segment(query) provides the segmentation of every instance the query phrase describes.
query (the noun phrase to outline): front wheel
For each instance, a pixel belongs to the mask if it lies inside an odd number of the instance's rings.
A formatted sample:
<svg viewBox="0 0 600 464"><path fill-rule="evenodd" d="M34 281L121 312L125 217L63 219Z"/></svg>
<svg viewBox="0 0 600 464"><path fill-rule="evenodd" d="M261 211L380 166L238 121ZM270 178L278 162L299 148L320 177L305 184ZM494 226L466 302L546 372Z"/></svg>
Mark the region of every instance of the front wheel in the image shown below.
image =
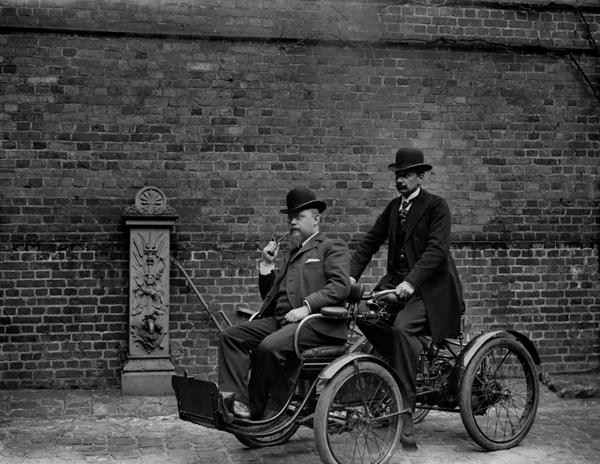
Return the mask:
<svg viewBox="0 0 600 464"><path fill-rule="evenodd" d="M466 367L461 383L459 401L461 417L467 431L476 443L487 450L499 450L512 448L522 441L532 426L536 415L539 399L539 384L534 363L531 356L525 347L516 340L508 338L499 338L491 341L480 348Z"/></svg>
<svg viewBox="0 0 600 464"><path fill-rule="evenodd" d="M299 424L294 422L287 428L275 434L258 437L249 436L239 432L235 433L235 436L241 444L249 448L254 449L279 445L287 442L292 437L299 427Z"/></svg>
<svg viewBox="0 0 600 464"><path fill-rule="evenodd" d="M319 396L314 417L314 433L317 450L324 464L386 464L394 454L400 435L402 422L399 416L403 408L400 390L392 374L384 367L374 362L362 361L345 367L331 379Z"/></svg>

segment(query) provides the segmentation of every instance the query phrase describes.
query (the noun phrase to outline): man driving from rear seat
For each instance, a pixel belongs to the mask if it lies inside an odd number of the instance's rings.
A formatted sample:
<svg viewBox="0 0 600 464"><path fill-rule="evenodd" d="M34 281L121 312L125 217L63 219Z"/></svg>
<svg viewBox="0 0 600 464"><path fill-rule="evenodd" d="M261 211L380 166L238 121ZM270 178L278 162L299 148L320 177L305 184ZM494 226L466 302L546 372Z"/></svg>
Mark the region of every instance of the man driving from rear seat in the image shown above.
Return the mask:
<svg viewBox="0 0 600 464"><path fill-rule="evenodd" d="M393 358L394 367L399 376L403 397L407 411L401 415L403 424L401 439L404 450L417 450L413 429L413 413L415 409L418 358L422 348L419 336L429 331L435 343L460 332L460 320L464 307L461 282L450 251L451 219L449 206L444 199L421 188L425 173L433 168L425 162L422 150L411 148L401 148L396 152L395 163L389 164L388 168L393 174L399 196L391 200L358 245L351 259L350 272L353 283L358 280L373 257L384 243L388 244L386 273L376 285L375 290L395 289L395 294L407 303L400 309L398 305L391 319L385 319L372 323L358 323L359 327L380 355Z"/></svg>

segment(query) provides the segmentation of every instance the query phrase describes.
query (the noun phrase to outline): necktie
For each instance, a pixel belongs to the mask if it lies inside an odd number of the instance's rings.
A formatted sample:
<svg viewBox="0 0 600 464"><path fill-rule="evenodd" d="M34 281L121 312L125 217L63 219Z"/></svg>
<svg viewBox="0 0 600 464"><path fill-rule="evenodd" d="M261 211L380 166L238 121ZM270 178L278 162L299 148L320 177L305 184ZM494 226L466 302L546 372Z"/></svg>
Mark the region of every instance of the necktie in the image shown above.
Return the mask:
<svg viewBox="0 0 600 464"><path fill-rule="evenodd" d="M410 205L410 202L405 200L403 200L400 209L400 217L403 224L406 220L408 212L408 209Z"/></svg>

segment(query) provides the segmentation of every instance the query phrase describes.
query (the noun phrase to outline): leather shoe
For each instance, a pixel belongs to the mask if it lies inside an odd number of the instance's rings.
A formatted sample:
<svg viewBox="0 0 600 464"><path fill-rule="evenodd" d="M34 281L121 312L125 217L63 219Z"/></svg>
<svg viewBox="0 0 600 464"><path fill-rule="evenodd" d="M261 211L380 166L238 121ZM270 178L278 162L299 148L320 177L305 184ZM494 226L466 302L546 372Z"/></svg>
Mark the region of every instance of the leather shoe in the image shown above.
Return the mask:
<svg viewBox="0 0 600 464"><path fill-rule="evenodd" d="M400 437L400 441L402 445L403 451L416 452L418 448L414 437L413 418L411 413L401 413L400 415L402 420L402 429Z"/></svg>
<svg viewBox="0 0 600 464"><path fill-rule="evenodd" d="M251 414L249 409L247 405L244 403L240 401L236 400L233 401L232 411L234 415L235 416L242 419L247 419L247 420L251 419Z"/></svg>

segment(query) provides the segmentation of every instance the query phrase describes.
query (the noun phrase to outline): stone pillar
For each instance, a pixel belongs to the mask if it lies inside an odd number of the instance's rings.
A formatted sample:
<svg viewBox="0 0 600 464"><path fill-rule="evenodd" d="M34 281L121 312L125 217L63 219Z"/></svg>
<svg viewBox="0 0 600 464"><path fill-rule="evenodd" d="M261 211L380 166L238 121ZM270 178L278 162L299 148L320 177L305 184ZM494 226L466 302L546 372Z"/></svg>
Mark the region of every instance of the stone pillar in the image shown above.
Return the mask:
<svg viewBox="0 0 600 464"><path fill-rule="evenodd" d="M148 186L139 190L135 196L134 204L124 208L123 215L129 230L129 336L128 357L123 369L121 381L122 395L135 395L156 396L173 394L171 383L174 367L170 359L169 336L169 281L170 259L170 232L178 217L174 209L168 206L164 193L159 188Z"/></svg>

